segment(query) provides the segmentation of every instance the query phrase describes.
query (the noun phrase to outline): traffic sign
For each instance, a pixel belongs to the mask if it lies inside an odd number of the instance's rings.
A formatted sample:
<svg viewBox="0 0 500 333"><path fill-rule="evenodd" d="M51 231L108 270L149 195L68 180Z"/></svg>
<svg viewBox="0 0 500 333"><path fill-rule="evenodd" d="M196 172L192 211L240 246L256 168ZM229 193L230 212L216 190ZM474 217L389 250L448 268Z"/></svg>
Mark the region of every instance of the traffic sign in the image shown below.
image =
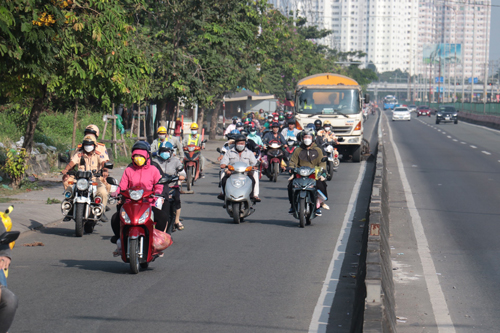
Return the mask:
<svg viewBox="0 0 500 333"><path fill-rule="evenodd" d="M474 79L474 84L477 84L478 83L478 79L476 76ZM468 80L468 83L471 83L472 81L472 80L470 77Z"/></svg>
<svg viewBox="0 0 500 333"><path fill-rule="evenodd" d="M444 83L444 77L435 77L435 83Z"/></svg>

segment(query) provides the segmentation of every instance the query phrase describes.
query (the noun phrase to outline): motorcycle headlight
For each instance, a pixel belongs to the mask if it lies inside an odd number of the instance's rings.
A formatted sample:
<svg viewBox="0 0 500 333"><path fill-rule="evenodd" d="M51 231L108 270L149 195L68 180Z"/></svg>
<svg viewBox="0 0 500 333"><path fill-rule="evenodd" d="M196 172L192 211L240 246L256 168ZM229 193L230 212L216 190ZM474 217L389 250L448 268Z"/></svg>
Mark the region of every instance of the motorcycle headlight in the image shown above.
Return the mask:
<svg viewBox="0 0 500 333"><path fill-rule="evenodd" d="M64 193L64 197L68 199L72 197L72 192L69 187L68 188Z"/></svg>
<svg viewBox="0 0 500 333"><path fill-rule="evenodd" d="M299 174L301 175L299 176L305 177L309 175L310 174L310 170L306 169L300 169Z"/></svg>
<svg viewBox="0 0 500 333"><path fill-rule="evenodd" d="M189 152L193 152L195 149L195 147L193 146L189 146L188 149Z"/></svg>
<svg viewBox="0 0 500 333"><path fill-rule="evenodd" d="M141 216L138 221L139 224L141 224L145 223L148 218L150 214L151 209L147 209Z"/></svg>
<svg viewBox="0 0 500 333"><path fill-rule="evenodd" d="M78 190L83 191L83 190L87 190L89 186L89 181L87 179L81 178L83 179L78 179L77 183L76 185Z"/></svg>
<svg viewBox="0 0 500 333"><path fill-rule="evenodd" d="M453 117L456 117L457 115L458 114L453 114Z"/></svg>
<svg viewBox="0 0 500 333"><path fill-rule="evenodd" d="M144 190L140 189L142 190L129 190L129 195L132 200L136 201L140 200L143 196Z"/></svg>
<svg viewBox="0 0 500 333"><path fill-rule="evenodd" d="M333 147L331 146L326 146L325 149L326 152L332 152L333 151Z"/></svg>
<svg viewBox="0 0 500 333"><path fill-rule="evenodd" d="M131 221L129 217L123 208L123 206L120 211L120 215L122 219L125 223L131 223Z"/></svg>
<svg viewBox="0 0 500 333"><path fill-rule="evenodd" d="M245 183L245 180L243 179L234 179L236 180L232 180L232 185L237 188L241 188Z"/></svg>

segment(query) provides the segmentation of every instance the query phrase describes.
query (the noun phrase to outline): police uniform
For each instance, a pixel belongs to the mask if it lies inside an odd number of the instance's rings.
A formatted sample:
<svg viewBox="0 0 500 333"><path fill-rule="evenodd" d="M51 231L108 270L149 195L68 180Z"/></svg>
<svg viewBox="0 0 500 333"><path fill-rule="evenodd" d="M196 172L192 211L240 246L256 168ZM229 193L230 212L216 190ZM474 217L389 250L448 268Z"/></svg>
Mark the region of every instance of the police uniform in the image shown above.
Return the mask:
<svg viewBox="0 0 500 333"><path fill-rule="evenodd" d="M100 159L104 162L108 162L109 161L109 157L105 144L101 143L96 143L95 150L96 154L99 155ZM100 177L101 182L106 186L106 189L109 193L111 189L111 185L107 183L107 181L102 177ZM77 154L79 150L83 150L82 144L78 144L75 155Z"/></svg>
<svg viewBox="0 0 500 333"><path fill-rule="evenodd" d="M197 134L194 136L190 134L184 137L183 144L185 146L190 145L194 145L200 147L202 147L201 139L201 135L199 134ZM205 158L200 152L200 170L203 170L204 168L205 162Z"/></svg>
<svg viewBox="0 0 500 333"><path fill-rule="evenodd" d="M76 152L73 156L70 162L77 166L79 171L84 171L101 170L102 166L105 162L109 160L106 155L101 155L97 153L97 149L89 154L85 153L82 148ZM96 180L96 177L92 177L92 181L98 181L97 190L97 195L102 196L103 207L106 207L109 192L100 177ZM70 184L70 182L74 183L75 177L70 175L63 183L65 190ZM83 156L84 164L80 164ZM102 158L101 156L106 156Z"/></svg>

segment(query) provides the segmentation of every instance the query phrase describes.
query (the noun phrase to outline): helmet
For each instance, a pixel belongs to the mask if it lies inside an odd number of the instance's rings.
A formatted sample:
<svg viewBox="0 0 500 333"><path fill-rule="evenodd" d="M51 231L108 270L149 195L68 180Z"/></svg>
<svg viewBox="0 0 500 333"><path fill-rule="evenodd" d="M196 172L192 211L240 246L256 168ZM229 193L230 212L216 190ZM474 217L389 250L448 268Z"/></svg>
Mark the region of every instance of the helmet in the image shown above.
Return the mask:
<svg viewBox="0 0 500 333"><path fill-rule="evenodd" d="M280 115L279 118L280 121L282 121L286 118L282 115Z"/></svg>
<svg viewBox="0 0 500 333"><path fill-rule="evenodd" d="M309 130L307 129L305 130L300 133L301 134L300 138L302 142L303 141L303 137L306 135L308 135L312 136L312 139L314 143L315 137L315 132L313 130Z"/></svg>
<svg viewBox="0 0 500 333"><path fill-rule="evenodd" d="M314 121L314 126L317 127L317 128L322 126L322 121L318 119Z"/></svg>
<svg viewBox="0 0 500 333"><path fill-rule="evenodd" d="M280 127L279 123L277 122L273 122L270 126L271 128L276 127Z"/></svg>
<svg viewBox="0 0 500 333"><path fill-rule="evenodd" d="M82 144L85 145L89 145L91 144L95 146L96 142L94 135L90 135L89 134L85 135L85 136Z"/></svg>
<svg viewBox="0 0 500 333"><path fill-rule="evenodd" d="M158 128L157 133L160 134L165 134L167 133L167 129L163 126L162 126Z"/></svg>
<svg viewBox="0 0 500 333"><path fill-rule="evenodd" d="M242 122L238 122L236 125L237 128L242 127L244 127L244 124Z"/></svg>
<svg viewBox="0 0 500 333"><path fill-rule="evenodd" d="M92 124L86 127L84 131L84 135L91 134L95 135L97 139L99 136L99 129L96 125Z"/></svg>
<svg viewBox="0 0 500 333"><path fill-rule="evenodd" d="M261 109L260 108L259 113L264 113L264 111L265 110Z"/></svg>
<svg viewBox="0 0 500 333"><path fill-rule="evenodd" d="M316 133L316 129L314 125L315 124L310 123L308 124L307 124L305 129L304 130L305 132L309 132L314 134Z"/></svg>
<svg viewBox="0 0 500 333"><path fill-rule="evenodd" d="M272 120L273 118L273 116L272 115L268 115L267 118L268 120Z"/></svg>
<svg viewBox="0 0 500 333"><path fill-rule="evenodd" d="M230 134L240 134L240 131L236 129L235 129L231 131Z"/></svg>
<svg viewBox="0 0 500 333"><path fill-rule="evenodd" d="M241 141L245 141L246 143L246 137L244 135L240 134L238 136L237 134L234 138L235 142Z"/></svg>
<svg viewBox="0 0 500 333"><path fill-rule="evenodd" d="M251 123L247 118L244 123L244 125L249 125Z"/></svg>
<svg viewBox="0 0 500 333"><path fill-rule="evenodd" d="M144 141L137 141L132 147L132 155L135 150L146 150L149 154L150 150L150 146L148 142Z"/></svg>
<svg viewBox="0 0 500 333"><path fill-rule="evenodd" d="M160 145L159 150L160 151L158 152L169 151L173 150L173 146L172 143L168 142L163 142Z"/></svg>
<svg viewBox="0 0 500 333"><path fill-rule="evenodd" d="M197 123L192 123L190 127L191 130L198 130L198 128L199 128Z"/></svg>
<svg viewBox="0 0 500 333"><path fill-rule="evenodd" d="M295 125L295 120L293 119L288 119L288 125L293 124Z"/></svg>
<svg viewBox="0 0 500 333"><path fill-rule="evenodd" d="M323 126L327 126L327 125L331 126L331 122L328 120L326 120L323 125Z"/></svg>
<svg viewBox="0 0 500 333"><path fill-rule="evenodd" d="M256 131L256 127L254 123L252 123L248 126L248 130L251 131Z"/></svg>

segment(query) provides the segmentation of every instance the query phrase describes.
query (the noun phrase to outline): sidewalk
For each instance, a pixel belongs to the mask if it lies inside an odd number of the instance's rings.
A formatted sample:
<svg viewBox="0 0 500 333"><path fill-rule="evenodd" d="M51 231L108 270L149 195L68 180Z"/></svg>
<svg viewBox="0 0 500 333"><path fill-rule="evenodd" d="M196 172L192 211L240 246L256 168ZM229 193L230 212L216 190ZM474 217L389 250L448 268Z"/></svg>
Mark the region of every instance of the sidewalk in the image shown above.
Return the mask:
<svg viewBox="0 0 500 333"><path fill-rule="evenodd" d="M56 173L44 177L39 182L44 188L43 190L27 192L22 194L8 196L9 198L16 199L10 202L0 204L0 210L5 210L9 205L14 205L14 210L11 214L13 225L12 230L23 233L56 222L61 221L63 217L61 212L60 203L47 204L47 198L63 200L63 189L61 176ZM223 140L215 140L206 142L206 149L202 151L203 156L207 159L207 164L206 168L211 168L220 163L216 160L219 154L216 150L217 147L221 147L225 141ZM120 180L126 166L123 166L110 170L110 176ZM107 213L107 217L111 218L111 211Z"/></svg>

